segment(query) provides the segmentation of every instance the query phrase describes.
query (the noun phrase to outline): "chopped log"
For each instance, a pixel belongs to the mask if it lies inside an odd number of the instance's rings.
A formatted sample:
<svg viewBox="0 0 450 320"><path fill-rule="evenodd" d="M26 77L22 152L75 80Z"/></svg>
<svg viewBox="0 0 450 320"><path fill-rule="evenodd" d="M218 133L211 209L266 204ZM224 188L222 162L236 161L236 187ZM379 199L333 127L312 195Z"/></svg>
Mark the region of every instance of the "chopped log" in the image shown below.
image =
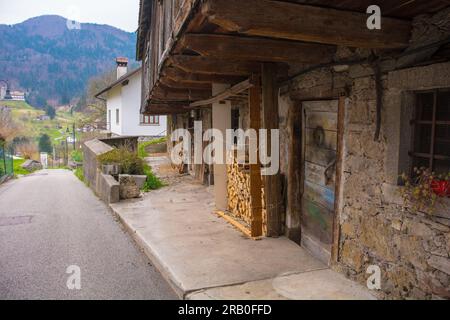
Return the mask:
<svg viewBox="0 0 450 320"><path fill-rule="evenodd" d="M232 164L227 166L227 180L228 210L233 218L234 217L238 220L242 220L250 228L253 220L252 215L252 205L256 205L252 200L250 189L250 166L245 164L238 164L236 157L234 155ZM261 191L261 205L260 207L262 215L262 234L267 235L267 218L264 197L264 189L262 186Z"/></svg>

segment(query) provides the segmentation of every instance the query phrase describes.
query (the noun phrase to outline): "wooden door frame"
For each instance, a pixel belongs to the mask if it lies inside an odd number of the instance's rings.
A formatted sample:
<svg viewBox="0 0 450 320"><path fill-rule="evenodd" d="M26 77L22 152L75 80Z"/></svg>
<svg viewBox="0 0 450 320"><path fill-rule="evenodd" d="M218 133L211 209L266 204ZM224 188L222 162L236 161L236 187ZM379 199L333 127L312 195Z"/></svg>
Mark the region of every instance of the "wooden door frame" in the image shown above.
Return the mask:
<svg viewBox="0 0 450 320"><path fill-rule="evenodd" d="M345 126L347 98L343 95L339 97L338 110L337 144L336 167L335 192L335 207L333 221L333 243L331 253L331 259L330 264L337 264L339 260L340 225L340 214L342 209L343 195L342 196L343 188L343 171L344 149Z"/></svg>
<svg viewBox="0 0 450 320"><path fill-rule="evenodd" d="M341 96L337 98L324 99L311 99L300 101L301 115L301 128L302 132L301 145L300 180L299 209L300 207L300 237L303 237L302 227L303 207L303 201L305 177L305 123L304 102L324 101L338 101L338 108L337 115L338 119L337 128L337 139L335 185L335 195L332 232L332 238L331 255L329 263L330 267L339 261L340 222L339 220L342 202L342 192L343 170L344 141L346 110L346 105L347 101L345 96Z"/></svg>

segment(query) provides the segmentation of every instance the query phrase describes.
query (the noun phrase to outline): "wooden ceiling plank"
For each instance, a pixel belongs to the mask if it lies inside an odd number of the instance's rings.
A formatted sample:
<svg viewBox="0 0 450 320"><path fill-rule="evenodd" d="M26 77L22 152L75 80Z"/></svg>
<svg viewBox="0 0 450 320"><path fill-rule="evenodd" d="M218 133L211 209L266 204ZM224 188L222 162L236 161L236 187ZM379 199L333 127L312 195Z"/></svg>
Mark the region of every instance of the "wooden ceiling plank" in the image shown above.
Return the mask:
<svg viewBox="0 0 450 320"><path fill-rule="evenodd" d="M366 24L369 14L325 8L272 0L205 0L201 13L206 16L210 22L219 26L230 32L235 32L247 35L286 39L309 42L367 48L402 48L408 46L411 33L411 23L407 21L383 17L381 30L369 30Z"/></svg>

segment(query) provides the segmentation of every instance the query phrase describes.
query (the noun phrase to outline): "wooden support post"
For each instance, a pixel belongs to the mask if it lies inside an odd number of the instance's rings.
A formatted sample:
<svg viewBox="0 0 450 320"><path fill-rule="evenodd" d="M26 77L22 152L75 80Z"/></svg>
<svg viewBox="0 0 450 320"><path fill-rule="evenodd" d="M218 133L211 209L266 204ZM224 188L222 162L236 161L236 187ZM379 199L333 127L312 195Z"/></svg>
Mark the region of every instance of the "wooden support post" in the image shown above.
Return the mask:
<svg viewBox="0 0 450 320"><path fill-rule="evenodd" d="M302 191L301 175L302 165L300 160L302 155L302 107L300 103L296 103L289 106L288 121L288 127L290 131L288 166L287 189L287 206L286 210L289 217L287 220L288 222L286 226L286 236L293 241L299 244L301 243L301 189Z"/></svg>
<svg viewBox="0 0 450 320"><path fill-rule="evenodd" d="M262 106L263 114L263 128L268 130L267 150L271 151L271 130L279 128L278 95L278 87L276 81L277 68L275 64L267 63L262 65L262 90L263 102ZM267 215L267 236L273 237L277 237L281 235L281 209L282 201L280 176L279 172L275 175L269 175L264 177L265 187L265 199Z"/></svg>
<svg viewBox="0 0 450 320"><path fill-rule="evenodd" d="M250 164L250 186L251 208L251 224L250 228L252 237L258 237L262 235L262 201L261 188L262 184L261 177L261 168L258 156L258 164ZM261 126L261 94L260 75L252 74L251 79L255 85L249 89L249 105L250 127L258 132Z"/></svg>
<svg viewBox="0 0 450 320"><path fill-rule="evenodd" d="M340 226L340 215L342 204L342 189L341 187L343 176L342 168L343 162L344 139L346 110L346 97L344 96L339 97L338 112L337 143L336 167L335 196L335 210L333 222L333 243L331 251L331 264L338 262L339 256Z"/></svg>

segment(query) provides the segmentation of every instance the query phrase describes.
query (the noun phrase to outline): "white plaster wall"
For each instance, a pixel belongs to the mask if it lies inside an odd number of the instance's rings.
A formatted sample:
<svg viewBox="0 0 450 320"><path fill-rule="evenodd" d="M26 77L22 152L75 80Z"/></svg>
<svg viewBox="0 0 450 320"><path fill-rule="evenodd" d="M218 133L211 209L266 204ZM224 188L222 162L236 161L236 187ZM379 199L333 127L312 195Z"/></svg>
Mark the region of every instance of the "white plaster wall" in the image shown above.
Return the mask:
<svg viewBox="0 0 450 320"><path fill-rule="evenodd" d="M223 164L214 164L214 182L215 204L217 209L222 211L226 210L228 206L227 185L227 166ZM221 131L224 137L227 129L231 128L231 102L227 100L225 104L217 103L212 103L212 126L213 128ZM213 95L217 94L227 89L229 85L213 83L212 91ZM225 140L223 150L226 150ZM225 161L226 154L223 155Z"/></svg>
<svg viewBox="0 0 450 320"><path fill-rule="evenodd" d="M107 122L109 121L108 116L108 112L111 111L111 116L110 131L114 134L118 135L122 135L122 129L121 124L122 118L122 107L121 90L120 86L116 86L109 91L107 97ZM119 124L117 124L116 119L116 109L119 109Z"/></svg>
<svg viewBox="0 0 450 320"><path fill-rule="evenodd" d="M128 79L129 81L127 85L123 86L120 84L111 90L108 95L108 111L111 105L112 117L111 132L117 135L126 136L150 136L165 135L167 128L167 116L160 116L160 125L141 125L140 122L141 90L141 72L138 72ZM118 106L120 110L120 122L118 126L116 124L115 109Z"/></svg>

